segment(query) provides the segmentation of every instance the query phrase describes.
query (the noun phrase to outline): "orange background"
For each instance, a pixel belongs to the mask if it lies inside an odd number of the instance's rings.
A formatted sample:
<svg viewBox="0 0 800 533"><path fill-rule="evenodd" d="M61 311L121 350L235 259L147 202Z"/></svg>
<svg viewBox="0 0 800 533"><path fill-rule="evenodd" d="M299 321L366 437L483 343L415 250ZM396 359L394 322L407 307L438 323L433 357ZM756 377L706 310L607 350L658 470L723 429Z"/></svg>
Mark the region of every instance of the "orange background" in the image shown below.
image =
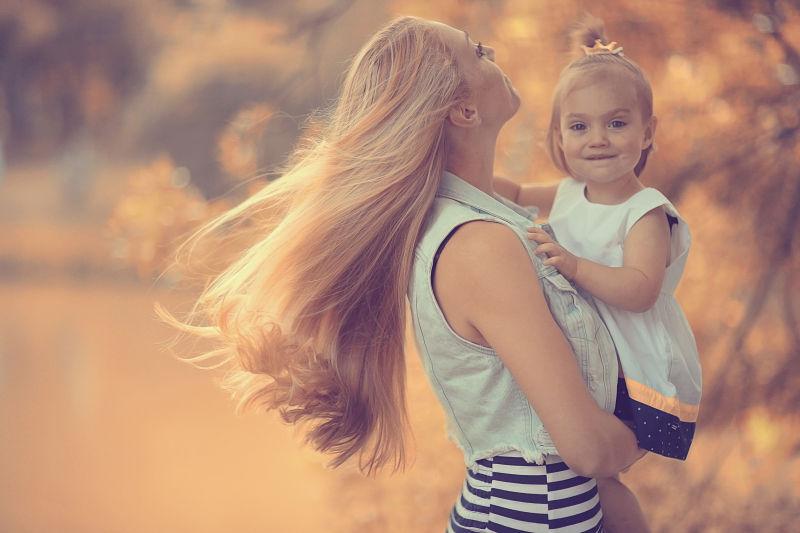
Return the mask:
<svg viewBox="0 0 800 533"><path fill-rule="evenodd" d="M189 228L259 187L292 147L308 113L333 99L347 62L369 35L397 14L413 14L445 21L496 47L497 59L522 94L523 106L500 135L496 171L521 183L558 178L542 147L552 89L566 58L566 28L586 9L605 20L608 36L645 69L652 81L659 124L657 142L643 179L669 196L693 228L694 245L678 296L695 331L704 367L704 395L695 443L686 463L648 456L623 478L637 494L656 532L800 531L800 256L797 236L800 232L800 12L790 2L730 1L420 1L413 0L268 2L259 0L9 1L0 5L0 493L0 532L42 532L440 532L464 478L460 454L446 439L442 414L409 344L409 401L414 461L405 473L365 479L351 466L329 471L324 458L302 446L302 435L279 422L277 415L233 415L233 404L214 383L215 376L177 361L161 349L172 333L157 321L151 308L157 299L170 309L186 309L192 300L178 273L164 273L172 249Z"/></svg>

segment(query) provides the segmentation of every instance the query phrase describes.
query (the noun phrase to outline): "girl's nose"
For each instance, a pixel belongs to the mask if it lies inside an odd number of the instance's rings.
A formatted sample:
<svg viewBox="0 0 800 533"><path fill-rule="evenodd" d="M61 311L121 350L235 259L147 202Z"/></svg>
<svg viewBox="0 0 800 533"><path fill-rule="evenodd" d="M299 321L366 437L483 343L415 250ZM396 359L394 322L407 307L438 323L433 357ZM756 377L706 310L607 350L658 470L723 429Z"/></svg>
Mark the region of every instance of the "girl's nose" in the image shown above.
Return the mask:
<svg viewBox="0 0 800 533"><path fill-rule="evenodd" d="M602 147L608 145L608 140L607 133L605 128L592 128L590 133L589 142L589 147Z"/></svg>

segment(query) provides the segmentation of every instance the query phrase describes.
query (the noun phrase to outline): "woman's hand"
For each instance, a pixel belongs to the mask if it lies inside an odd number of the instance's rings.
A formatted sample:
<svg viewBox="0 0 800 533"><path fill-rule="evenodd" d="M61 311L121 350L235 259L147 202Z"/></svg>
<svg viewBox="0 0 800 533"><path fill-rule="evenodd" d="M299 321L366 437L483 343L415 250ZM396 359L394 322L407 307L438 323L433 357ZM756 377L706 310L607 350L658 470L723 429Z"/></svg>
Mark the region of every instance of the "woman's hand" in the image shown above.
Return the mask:
<svg viewBox="0 0 800 533"><path fill-rule="evenodd" d="M551 238L545 231L538 227L530 227L528 230L528 238L540 244L534 251L537 255L545 255L544 265L552 265L566 278L571 281L576 277L577 273L579 258L569 252Z"/></svg>

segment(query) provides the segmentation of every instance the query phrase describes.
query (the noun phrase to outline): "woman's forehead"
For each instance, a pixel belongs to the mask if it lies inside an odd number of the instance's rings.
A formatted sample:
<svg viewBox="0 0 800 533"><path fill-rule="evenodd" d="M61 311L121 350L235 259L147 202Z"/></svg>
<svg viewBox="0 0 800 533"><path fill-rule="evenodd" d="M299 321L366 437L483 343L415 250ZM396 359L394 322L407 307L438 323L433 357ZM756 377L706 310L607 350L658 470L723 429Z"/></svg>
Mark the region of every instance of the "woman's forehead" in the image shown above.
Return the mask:
<svg viewBox="0 0 800 533"><path fill-rule="evenodd" d="M464 30L458 29L441 22L435 21L427 21L431 26L440 36L443 40L453 51L455 53L464 48L469 44L468 35Z"/></svg>

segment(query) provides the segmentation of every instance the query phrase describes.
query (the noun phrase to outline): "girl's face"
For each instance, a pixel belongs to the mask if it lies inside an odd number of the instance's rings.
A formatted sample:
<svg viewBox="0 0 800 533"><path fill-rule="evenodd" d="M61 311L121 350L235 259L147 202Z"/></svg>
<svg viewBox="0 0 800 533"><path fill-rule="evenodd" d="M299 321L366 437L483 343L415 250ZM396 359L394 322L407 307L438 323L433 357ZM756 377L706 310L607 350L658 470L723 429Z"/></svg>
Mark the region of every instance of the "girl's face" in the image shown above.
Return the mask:
<svg viewBox="0 0 800 533"><path fill-rule="evenodd" d="M651 144L655 128L655 116L643 121L641 109L634 85L623 75L597 77L577 86L562 98L560 113L561 146L568 167L574 178L586 182L609 183L617 180L635 177L634 171L643 150Z"/></svg>
<svg viewBox="0 0 800 533"><path fill-rule="evenodd" d="M490 46L473 41L466 32L438 22L431 22L444 41L453 52L461 70L466 78L470 91L470 99L476 108L482 124L499 127L515 114L520 104L520 97L508 77L494 61L494 49Z"/></svg>

